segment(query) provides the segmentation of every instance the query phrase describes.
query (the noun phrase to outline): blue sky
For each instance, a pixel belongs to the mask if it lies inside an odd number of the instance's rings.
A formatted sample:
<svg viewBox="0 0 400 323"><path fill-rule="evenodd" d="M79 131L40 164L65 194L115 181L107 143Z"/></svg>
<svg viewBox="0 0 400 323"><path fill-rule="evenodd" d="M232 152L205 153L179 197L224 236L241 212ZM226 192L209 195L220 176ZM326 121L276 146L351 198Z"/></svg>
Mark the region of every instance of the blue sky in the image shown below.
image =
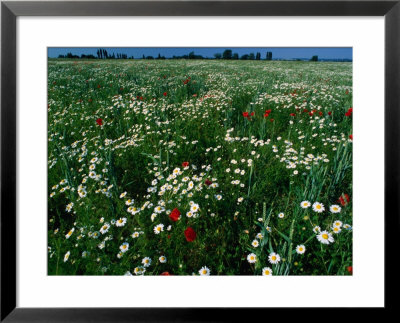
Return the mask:
<svg viewBox="0 0 400 323"><path fill-rule="evenodd" d="M159 47L147 48L141 47L134 48L100 47L107 50L109 54L116 53L122 53L135 58L141 58L143 55L157 57L159 53L168 58L174 56L179 56L193 52L197 55L213 58L215 53L221 53L226 49L231 49L235 53L241 55L260 52L263 60L267 51L273 52L273 59L279 58L283 59L306 58L310 58L314 55L318 55L319 59L352 59L352 47L306 47L308 48L292 47L283 48L273 47L253 47L249 48L241 47L215 47L211 48L201 47ZM96 56L96 52L99 47L48 47L48 56L52 58L57 57L61 54L64 55L70 52L74 55L89 54Z"/></svg>

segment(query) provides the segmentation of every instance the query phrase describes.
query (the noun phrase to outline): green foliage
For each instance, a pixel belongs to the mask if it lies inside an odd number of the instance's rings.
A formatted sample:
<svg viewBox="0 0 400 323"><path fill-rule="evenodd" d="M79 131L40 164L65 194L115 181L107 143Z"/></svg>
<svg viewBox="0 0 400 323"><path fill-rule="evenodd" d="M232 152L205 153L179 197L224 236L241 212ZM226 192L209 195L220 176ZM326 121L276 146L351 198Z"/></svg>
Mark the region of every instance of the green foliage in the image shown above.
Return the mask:
<svg viewBox="0 0 400 323"><path fill-rule="evenodd" d="M167 272L176 275L198 274L205 265L213 275L260 275L264 267L270 267L275 275L348 275L346 268L352 265L352 139L352 118L349 109L352 105L352 65L348 63L277 62L267 52L267 61L260 59L260 54L243 57L225 51L220 57L226 60L196 60L193 52L189 60L84 60L53 59L48 64L48 191L48 237L49 251L48 274L53 275L123 275L127 273L157 275ZM304 201L323 203L325 209L320 213L299 204ZM324 245L317 237L324 230L335 239ZM188 241L186 231L190 226L196 234L195 240ZM280 261L273 265L268 258L273 253L279 254ZM176 222L169 216L174 209L179 209L180 217ZM246 258L254 252L257 262L251 264ZM109 53L99 49L98 58L110 57ZM340 205L340 212L329 210L332 205ZM297 252L296 247L305 246L305 253ZM151 259L151 265L142 264L147 256ZM166 263L159 260L160 256L166 257ZM163 225L157 234L157 225Z"/></svg>

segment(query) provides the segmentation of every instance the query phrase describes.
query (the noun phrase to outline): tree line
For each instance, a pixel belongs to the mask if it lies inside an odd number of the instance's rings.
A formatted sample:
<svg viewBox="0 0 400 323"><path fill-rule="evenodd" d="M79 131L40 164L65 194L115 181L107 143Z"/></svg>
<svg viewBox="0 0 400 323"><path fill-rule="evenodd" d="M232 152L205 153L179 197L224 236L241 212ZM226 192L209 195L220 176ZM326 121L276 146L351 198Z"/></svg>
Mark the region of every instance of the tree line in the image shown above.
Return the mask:
<svg viewBox="0 0 400 323"><path fill-rule="evenodd" d="M65 55L59 55L58 58L64 58L73 59L77 58L86 59L133 59L135 58L124 53L109 53L104 49L100 48L96 52L97 56L90 54L88 55L84 54L78 55L74 55L70 52ZM237 60L262 60L260 51L256 53L243 54L240 57L238 53L233 53L231 49L227 49L220 53L215 53L212 59ZM196 55L193 51L188 54L183 55L179 56L173 55L172 58L167 59L210 59L201 55ZM167 58L159 53L157 57L143 55L141 58L150 60L155 59L165 59ZM267 51L264 59L268 61L272 60L272 51ZM318 61L318 56L314 55L309 61Z"/></svg>

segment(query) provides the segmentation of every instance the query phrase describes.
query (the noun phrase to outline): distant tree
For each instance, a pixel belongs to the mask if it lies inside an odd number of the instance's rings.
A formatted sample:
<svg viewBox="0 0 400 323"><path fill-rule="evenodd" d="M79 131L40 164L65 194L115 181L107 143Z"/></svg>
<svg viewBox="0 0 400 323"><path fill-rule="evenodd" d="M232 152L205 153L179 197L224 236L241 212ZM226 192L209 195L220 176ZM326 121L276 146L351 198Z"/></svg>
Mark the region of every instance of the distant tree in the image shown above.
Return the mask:
<svg viewBox="0 0 400 323"><path fill-rule="evenodd" d="M240 59L241 60L248 60L249 59L249 55L247 54L245 54L241 56Z"/></svg>
<svg viewBox="0 0 400 323"><path fill-rule="evenodd" d="M267 52L266 55L266 60L272 60L272 52Z"/></svg>
<svg viewBox="0 0 400 323"><path fill-rule="evenodd" d="M152 56L147 56L146 59L153 60L155 58Z"/></svg>
<svg viewBox="0 0 400 323"><path fill-rule="evenodd" d="M73 55L73 54L69 52L68 54L67 52L66 58L71 58L69 59L74 58L81 58L77 55Z"/></svg>
<svg viewBox="0 0 400 323"><path fill-rule="evenodd" d="M239 57L238 53L234 53L232 57L233 60L238 60L239 58Z"/></svg>
<svg viewBox="0 0 400 323"><path fill-rule="evenodd" d="M61 54L57 57L60 58L65 58L65 55L61 55Z"/></svg>
<svg viewBox="0 0 400 323"><path fill-rule="evenodd" d="M223 52L222 57L224 59L232 59L232 50L228 49L227 49Z"/></svg>
<svg viewBox="0 0 400 323"><path fill-rule="evenodd" d="M249 56L248 60L249 59L250 60L254 60L255 58L255 57L254 53L250 53Z"/></svg>
<svg viewBox="0 0 400 323"><path fill-rule="evenodd" d="M221 53L215 53L214 55L215 59L221 59L222 57Z"/></svg>
<svg viewBox="0 0 400 323"><path fill-rule="evenodd" d="M145 59L145 55L143 53L142 59Z"/></svg>
<svg viewBox="0 0 400 323"><path fill-rule="evenodd" d="M258 51L256 55L256 60L260 60L261 59L261 55Z"/></svg>
<svg viewBox="0 0 400 323"><path fill-rule="evenodd" d="M190 59L194 59L195 57L195 55L193 51L189 53L188 58Z"/></svg>
<svg viewBox="0 0 400 323"><path fill-rule="evenodd" d="M314 62L318 61L318 57L319 56L315 55L311 57L313 58L310 59L310 61L314 61Z"/></svg>

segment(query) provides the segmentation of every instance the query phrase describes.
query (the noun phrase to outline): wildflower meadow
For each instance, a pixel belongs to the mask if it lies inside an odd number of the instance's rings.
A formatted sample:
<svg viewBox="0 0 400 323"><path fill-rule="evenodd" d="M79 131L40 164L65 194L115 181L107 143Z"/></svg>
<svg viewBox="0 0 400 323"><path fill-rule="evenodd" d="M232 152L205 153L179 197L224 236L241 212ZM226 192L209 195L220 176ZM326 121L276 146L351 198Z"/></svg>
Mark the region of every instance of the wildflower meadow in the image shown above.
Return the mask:
<svg viewBox="0 0 400 323"><path fill-rule="evenodd" d="M104 60L96 59L48 59L48 275L352 275L352 141L352 62L325 62L212 59L208 60L168 59L163 60L127 59Z"/></svg>

